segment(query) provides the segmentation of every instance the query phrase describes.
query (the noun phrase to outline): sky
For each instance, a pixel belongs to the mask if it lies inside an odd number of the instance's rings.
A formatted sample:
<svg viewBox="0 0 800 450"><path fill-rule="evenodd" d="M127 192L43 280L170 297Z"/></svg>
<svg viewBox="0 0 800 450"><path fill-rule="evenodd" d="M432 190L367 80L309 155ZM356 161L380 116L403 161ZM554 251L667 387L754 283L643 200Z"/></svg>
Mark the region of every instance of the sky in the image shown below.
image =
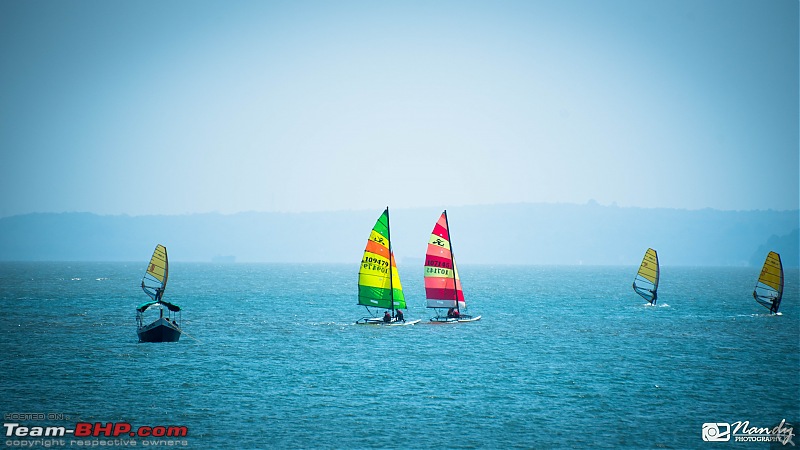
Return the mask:
<svg viewBox="0 0 800 450"><path fill-rule="evenodd" d="M84 212L133 215L257 211L326 211L531 202L616 204L620 206L737 210L798 208L800 170L798 132L798 2L794 0L591 1L587 0L463 1L69 1L5 0L0 7L0 217L36 212Z"/></svg>

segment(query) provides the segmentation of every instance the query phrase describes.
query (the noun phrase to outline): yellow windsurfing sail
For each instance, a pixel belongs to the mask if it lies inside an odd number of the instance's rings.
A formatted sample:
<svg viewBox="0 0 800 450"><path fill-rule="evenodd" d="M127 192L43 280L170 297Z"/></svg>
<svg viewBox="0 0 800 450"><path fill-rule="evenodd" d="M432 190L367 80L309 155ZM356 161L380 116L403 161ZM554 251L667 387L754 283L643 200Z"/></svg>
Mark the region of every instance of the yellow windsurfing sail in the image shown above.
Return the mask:
<svg viewBox="0 0 800 450"><path fill-rule="evenodd" d="M656 304L657 298L657 292L659 281L660 271L657 253L654 249L648 247L633 283L633 290L652 304Z"/></svg>
<svg viewBox="0 0 800 450"><path fill-rule="evenodd" d="M143 312L149 307L159 303L167 306L170 310L175 311L181 310L179 306L164 301L162 297L167 283L169 270L168 267L168 260L166 248L162 245L158 244L155 249L142 280L141 286L144 292L153 300L144 304L140 305L137 309Z"/></svg>
<svg viewBox="0 0 800 450"><path fill-rule="evenodd" d="M775 252L770 252L767 256L756 284L753 294L754 299L763 306L769 309L771 313L777 313L782 297L784 282L784 277L780 255Z"/></svg>
<svg viewBox="0 0 800 450"><path fill-rule="evenodd" d="M158 244L155 249L147 269L146 274L151 276L160 283L162 288L164 288L167 282L168 274L168 262L166 249L163 245Z"/></svg>

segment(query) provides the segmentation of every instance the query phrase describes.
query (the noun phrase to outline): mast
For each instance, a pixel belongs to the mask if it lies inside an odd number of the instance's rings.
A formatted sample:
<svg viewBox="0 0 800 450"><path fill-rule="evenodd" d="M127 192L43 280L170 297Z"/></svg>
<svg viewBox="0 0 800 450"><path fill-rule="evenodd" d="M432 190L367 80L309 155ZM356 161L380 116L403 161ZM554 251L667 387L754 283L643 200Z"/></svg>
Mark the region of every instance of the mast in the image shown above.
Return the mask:
<svg viewBox="0 0 800 450"><path fill-rule="evenodd" d="M395 315L394 311L393 288L393 275L392 266L393 256L391 243L390 228L389 212L389 208L387 205L386 209L387 223L387 239L389 242L388 249L389 247L389 270L390 292L390 300L391 314L393 318Z"/></svg>
<svg viewBox="0 0 800 450"><path fill-rule="evenodd" d="M770 309L773 314L777 313L782 297L783 292L784 288L784 273L781 262L780 255L776 253L778 263L780 270L780 287L778 297L773 300L772 306Z"/></svg>
<svg viewBox="0 0 800 450"><path fill-rule="evenodd" d="M447 215L446 210L444 210L444 214L447 230L451 256L452 275L454 292L455 304L455 308L460 314L459 307L458 292L457 285L455 261L452 242L452 234L449 227L449 223Z"/></svg>

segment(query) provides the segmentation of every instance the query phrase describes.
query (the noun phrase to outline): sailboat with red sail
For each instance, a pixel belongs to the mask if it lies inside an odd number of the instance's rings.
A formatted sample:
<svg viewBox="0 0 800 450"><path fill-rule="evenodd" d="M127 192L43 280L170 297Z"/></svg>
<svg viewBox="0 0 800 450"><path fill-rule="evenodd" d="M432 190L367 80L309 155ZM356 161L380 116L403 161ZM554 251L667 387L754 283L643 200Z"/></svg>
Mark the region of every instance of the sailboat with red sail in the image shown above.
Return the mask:
<svg viewBox="0 0 800 450"><path fill-rule="evenodd" d="M466 304L453 252L447 213L446 209L441 215L434 227L428 243L425 262L424 275L425 288L428 308L433 308L437 315L429 320L434 323L450 323L471 322L480 320L481 316L473 316L465 314Z"/></svg>

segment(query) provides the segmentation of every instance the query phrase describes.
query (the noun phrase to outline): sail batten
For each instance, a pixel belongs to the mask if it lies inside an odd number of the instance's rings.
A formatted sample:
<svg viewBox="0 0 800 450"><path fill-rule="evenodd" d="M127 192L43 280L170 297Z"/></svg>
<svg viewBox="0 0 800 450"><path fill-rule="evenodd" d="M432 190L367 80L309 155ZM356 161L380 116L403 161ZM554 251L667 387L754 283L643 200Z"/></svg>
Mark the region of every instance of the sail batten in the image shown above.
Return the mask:
<svg viewBox="0 0 800 450"><path fill-rule="evenodd" d="M657 292L660 275L660 271L657 253L654 249L648 248L640 265L633 283L633 288L636 293L652 304L655 304L657 300Z"/></svg>
<svg viewBox="0 0 800 450"><path fill-rule="evenodd" d="M366 306L389 309L405 309L406 305L402 288L394 257L390 250L389 219L388 206L376 223L371 232L362 258L358 282L359 293L358 304Z"/></svg>
<svg viewBox="0 0 800 450"><path fill-rule="evenodd" d="M435 225L431 233L427 248L424 271L424 276L427 304L427 308L453 308L462 309L466 306L457 267L453 257L446 211L444 211Z"/></svg>
<svg viewBox="0 0 800 450"><path fill-rule="evenodd" d="M753 296L758 303L770 310L771 313L777 313L782 297L784 285L784 276L781 259L779 254L771 251L767 256L754 289Z"/></svg>

